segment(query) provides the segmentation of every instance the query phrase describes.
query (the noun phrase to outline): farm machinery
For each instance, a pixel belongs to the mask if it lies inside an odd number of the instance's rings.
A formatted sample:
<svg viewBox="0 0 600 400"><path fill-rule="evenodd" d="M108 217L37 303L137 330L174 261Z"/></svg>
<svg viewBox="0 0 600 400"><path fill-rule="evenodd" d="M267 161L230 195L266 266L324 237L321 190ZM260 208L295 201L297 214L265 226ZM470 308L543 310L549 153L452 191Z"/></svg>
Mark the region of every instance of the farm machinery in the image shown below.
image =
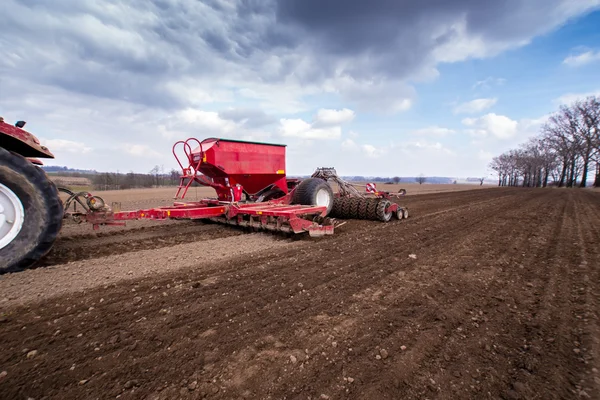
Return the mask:
<svg viewBox="0 0 600 400"><path fill-rule="evenodd" d="M331 234L348 219L366 219L387 222L394 218L399 219L408 218L408 210L392 201L394 197L405 195L405 191L394 193L378 191L374 184L367 184L365 192L357 189L357 185L347 182L338 176L334 168L319 168L307 179L288 178L286 174L286 145L215 138L200 140L193 138L176 142L171 150L182 171L173 206L127 211L122 211L119 202L108 206L101 197L85 192L74 192L66 188L57 188L41 168L40 158L54 158L53 154L33 135L23 129L25 122L19 121L13 126L0 120L0 273L18 271L35 265L37 261L50 251L66 217L78 223L88 222L96 229L103 225L124 225L127 220L205 219L255 230L267 230L318 237ZM217 196L191 202L184 200L191 185L209 186L215 190ZM67 197L63 203L59 195L62 191ZM339 188L334 194L332 184Z"/></svg>

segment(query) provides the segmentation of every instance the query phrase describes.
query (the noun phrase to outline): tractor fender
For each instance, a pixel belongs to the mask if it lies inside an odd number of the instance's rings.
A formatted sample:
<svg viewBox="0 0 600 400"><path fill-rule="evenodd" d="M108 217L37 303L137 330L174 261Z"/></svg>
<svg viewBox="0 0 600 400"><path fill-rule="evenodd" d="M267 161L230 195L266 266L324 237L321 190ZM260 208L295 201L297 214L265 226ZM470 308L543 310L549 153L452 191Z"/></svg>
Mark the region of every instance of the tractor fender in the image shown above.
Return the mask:
<svg viewBox="0 0 600 400"><path fill-rule="evenodd" d="M41 145L39 139L29 132L19 127L8 124L0 116L0 147L27 158L54 158L54 156L47 147Z"/></svg>

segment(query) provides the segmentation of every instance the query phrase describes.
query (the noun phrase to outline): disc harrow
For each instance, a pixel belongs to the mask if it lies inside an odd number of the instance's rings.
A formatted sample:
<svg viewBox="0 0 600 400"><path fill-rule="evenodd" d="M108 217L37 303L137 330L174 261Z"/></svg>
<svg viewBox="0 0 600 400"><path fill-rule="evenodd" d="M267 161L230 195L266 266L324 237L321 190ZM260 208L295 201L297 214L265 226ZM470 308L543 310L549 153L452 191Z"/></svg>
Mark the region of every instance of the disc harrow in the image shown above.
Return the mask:
<svg viewBox="0 0 600 400"><path fill-rule="evenodd" d="M329 216L336 219L340 219L344 220L349 219L374 220L385 222L390 221L394 215L399 219L405 218L408 214L405 208L401 208L386 198L367 198L345 197L335 197L332 210Z"/></svg>
<svg viewBox="0 0 600 400"><path fill-rule="evenodd" d="M360 192L357 188L358 185L348 182L338 176L334 168L319 168L313 173L312 177L334 182L339 188L338 194L334 199L333 205L329 216L336 219L357 219L387 222L391 220L394 216L398 219L408 218L408 208L399 206L397 203L390 201L394 197L400 197L406 195L406 190L400 189L398 193L392 193L377 190L375 183L367 183L365 192Z"/></svg>

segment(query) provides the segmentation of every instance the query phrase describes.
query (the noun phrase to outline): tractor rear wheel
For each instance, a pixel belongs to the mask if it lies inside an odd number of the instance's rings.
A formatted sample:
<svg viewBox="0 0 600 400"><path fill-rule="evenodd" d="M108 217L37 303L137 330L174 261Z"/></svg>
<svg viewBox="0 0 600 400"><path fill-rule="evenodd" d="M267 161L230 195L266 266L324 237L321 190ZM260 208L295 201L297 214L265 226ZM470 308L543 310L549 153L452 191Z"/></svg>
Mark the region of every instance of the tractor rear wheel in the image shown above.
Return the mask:
<svg viewBox="0 0 600 400"><path fill-rule="evenodd" d="M50 251L62 226L63 208L56 186L47 177L44 171L37 167L21 156L0 148L0 274L19 271L34 266L36 262Z"/></svg>
<svg viewBox="0 0 600 400"><path fill-rule="evenodd" d="M331 187L325 180L318 178L309 178L302 181L296 188L293 196L292 203L296 204L304 205L327 206L326 216L330 213L334 202L334 195Z"/></svg>

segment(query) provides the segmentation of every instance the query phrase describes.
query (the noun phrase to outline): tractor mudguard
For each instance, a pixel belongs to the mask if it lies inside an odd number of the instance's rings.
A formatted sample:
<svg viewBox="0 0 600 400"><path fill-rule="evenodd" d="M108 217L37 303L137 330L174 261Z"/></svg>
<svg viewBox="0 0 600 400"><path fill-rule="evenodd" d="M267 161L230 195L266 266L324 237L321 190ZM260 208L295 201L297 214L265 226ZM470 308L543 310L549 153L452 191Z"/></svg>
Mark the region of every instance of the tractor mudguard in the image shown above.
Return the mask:
<svg viewBox="0 0 600 400"><path fill-rule="evenodd" d="M47 147L41 145L39 139L29 132L19 127L8 124L0 116L0 147L27 158L54 158L54 156Z"/></svg>

